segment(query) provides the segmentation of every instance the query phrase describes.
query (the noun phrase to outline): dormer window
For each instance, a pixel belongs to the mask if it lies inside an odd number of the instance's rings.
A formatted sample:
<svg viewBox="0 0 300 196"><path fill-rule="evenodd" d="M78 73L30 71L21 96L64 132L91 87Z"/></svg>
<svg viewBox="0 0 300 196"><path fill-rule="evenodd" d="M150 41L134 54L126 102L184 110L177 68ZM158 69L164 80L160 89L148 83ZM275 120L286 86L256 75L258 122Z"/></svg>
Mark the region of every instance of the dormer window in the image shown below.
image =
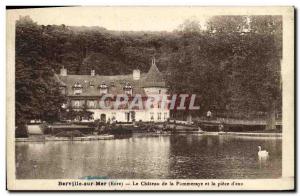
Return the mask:
<svg viewBox="0 0 300 196"><path fill-rule="evenodd" d="M127 95L132 95L132 85L131 87L130 83L126 83L126 84L123 89L124 89L124 93Z"/></svg>
<svg viewBox="0 0 300 196"><path fill-rule="evenodd" d="M82 88L83 88L81 84L78 82L76 82L73 86L74 94L76 95L80 95L82 92Z"/></svg>
<svg viewBox="0 0 300 196"><path fill-rule="evenodd" d="M103 81L99 87L100 91L100 94L107 94L108 92L108 87Z"/></svg>
<svg viewBox="0 0 300 196"><path fill-rule="evenodd" d="M59 87L59 88L62 95L66 95L66 87L64 86L63 86Z"/></svg>
<svg viewBox="0 0 300 196"><path fill-rule="evenodd" d="M110 86L113 87L115 87L115 83L114 82L110 82Z"/></svg>
<svg viewBox="0 0 300 196"><path fill-rule="evenodd" d="M89 81L89 85L90 87L94 87L95 86L93 81Z"/></svg>
<svg viewBox="0 0 300 196"><path fill-rule="evenodd" d="M75 88L82 88L82 85L78 82L77 81L74 85Z"/></svg>

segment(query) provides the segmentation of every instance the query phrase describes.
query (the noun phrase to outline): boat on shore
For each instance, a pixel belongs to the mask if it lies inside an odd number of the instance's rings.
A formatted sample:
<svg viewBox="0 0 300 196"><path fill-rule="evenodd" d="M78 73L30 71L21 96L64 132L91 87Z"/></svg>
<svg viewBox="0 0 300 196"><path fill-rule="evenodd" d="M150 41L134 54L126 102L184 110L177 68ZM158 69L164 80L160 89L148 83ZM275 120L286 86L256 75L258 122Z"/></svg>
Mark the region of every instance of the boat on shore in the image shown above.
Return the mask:
<svg viewBox="0 0 300 196"><path fill-rule="evenodd" d="M114 139L114 136L112 135L92 135L76 137L60 137L48 135L44 137L36 137L32 136L27 138L16 138L15 141L18 142L39 142L56 141L84 141L101 140L107 140Z"/></svg>
<svg viewBox="0 0 300 196"><path fill-rule="evenodd" d="M132 135L145 137L168 136L176 134L219 135L242 136L274 137L281 137L282 135L280 130L265 131L253 130L239 130L231 129L225 124L216 124L217 131L206 130L206 127L199 124L186 124L173 122L163 123L144 122L126 123L117 123L111 124L102 122L98 124L78 124L62 123L47 125L36 125L28 126L29 133L27 139L26 137L20 138L16 138L16 142L34 142L57 141L83 141L98 140L111 139L130 138Z"/></svg>
<svg viewBox="0 0 300 196"><path fill-rule="evenodd" d="M282 133L272 133L256 132L218 132L218 135L229 135L233 136L231 135L236 136L255 136L270 137L282 137Z"/></svg>

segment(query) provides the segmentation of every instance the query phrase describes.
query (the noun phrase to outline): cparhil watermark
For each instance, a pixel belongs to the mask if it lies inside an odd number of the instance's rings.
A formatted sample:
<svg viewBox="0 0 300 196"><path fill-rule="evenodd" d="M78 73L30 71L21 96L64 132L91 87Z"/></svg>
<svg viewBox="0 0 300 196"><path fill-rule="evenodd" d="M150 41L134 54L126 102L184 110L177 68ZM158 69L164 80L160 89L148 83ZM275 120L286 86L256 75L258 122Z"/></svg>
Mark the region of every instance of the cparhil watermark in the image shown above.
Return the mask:
<svg viewBox="0 0 300 196"><path fill-rule="evenodd" d="M105 94L101 96L99 104L101 109L122 109L127 108L125 109L140 110L144 110L156 108L174 110L199 110L200 106L195 105L196 98L196 94L175 94L171 95L161 94L153 94L145 96L138 94L133 95L123 94L114 95L112 94Z"/></svg>

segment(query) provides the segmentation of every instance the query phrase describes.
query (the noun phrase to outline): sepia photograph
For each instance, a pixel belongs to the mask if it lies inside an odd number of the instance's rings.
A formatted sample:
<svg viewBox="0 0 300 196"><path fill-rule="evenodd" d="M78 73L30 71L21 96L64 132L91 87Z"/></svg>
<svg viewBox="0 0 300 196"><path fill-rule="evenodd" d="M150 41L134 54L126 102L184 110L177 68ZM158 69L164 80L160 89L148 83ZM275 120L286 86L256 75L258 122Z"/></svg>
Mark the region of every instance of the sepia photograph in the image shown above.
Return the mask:
<svg viewBox="0 0 300 196"><path fill-rule="evenodd" d="M294 190L294 14L294 7L108 7L70 7L7 9L7 170L8 190L153 190Z"/></svg>

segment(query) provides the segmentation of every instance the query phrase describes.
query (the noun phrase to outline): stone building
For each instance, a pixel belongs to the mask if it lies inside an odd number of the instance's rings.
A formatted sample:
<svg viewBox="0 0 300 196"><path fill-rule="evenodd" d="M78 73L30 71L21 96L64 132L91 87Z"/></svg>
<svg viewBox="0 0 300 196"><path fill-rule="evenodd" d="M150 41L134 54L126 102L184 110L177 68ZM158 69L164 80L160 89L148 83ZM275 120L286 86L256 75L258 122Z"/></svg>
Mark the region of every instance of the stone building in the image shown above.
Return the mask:
<svg viewBox="0 0 300 196"><path fill-rule="evenodd" d="M161 122L166 121L170 116L170 110L167 108L161 108L159 104L155 104L150 108L128 108L128 104L117 108L102 108L100 102L102 97L109 94L112 95L117 95L126 94L129 98L129 103L135 95L140 95L143 101L143 105L152 95L166 95L167 91L166 84L162 73L158 69L155 62L155 59L152 59L152 63L148 73L141 73L139 69L133 70L132 74L124 75L105 76L96 74L92 69L90 75L67 75L67 69L63 68L60 70L60 74L56 75L60 83L60 87L63 94L67 95L67 102L64 106L78 111L85 109L88 111L93 112L92 119L88 120L94 120L99 119L103 121L113 120L119 122L125 122L140 121L149 122L147 121ZM106 99L105 104L109 104L113 105L116 100L113 98Z"/></svg>

